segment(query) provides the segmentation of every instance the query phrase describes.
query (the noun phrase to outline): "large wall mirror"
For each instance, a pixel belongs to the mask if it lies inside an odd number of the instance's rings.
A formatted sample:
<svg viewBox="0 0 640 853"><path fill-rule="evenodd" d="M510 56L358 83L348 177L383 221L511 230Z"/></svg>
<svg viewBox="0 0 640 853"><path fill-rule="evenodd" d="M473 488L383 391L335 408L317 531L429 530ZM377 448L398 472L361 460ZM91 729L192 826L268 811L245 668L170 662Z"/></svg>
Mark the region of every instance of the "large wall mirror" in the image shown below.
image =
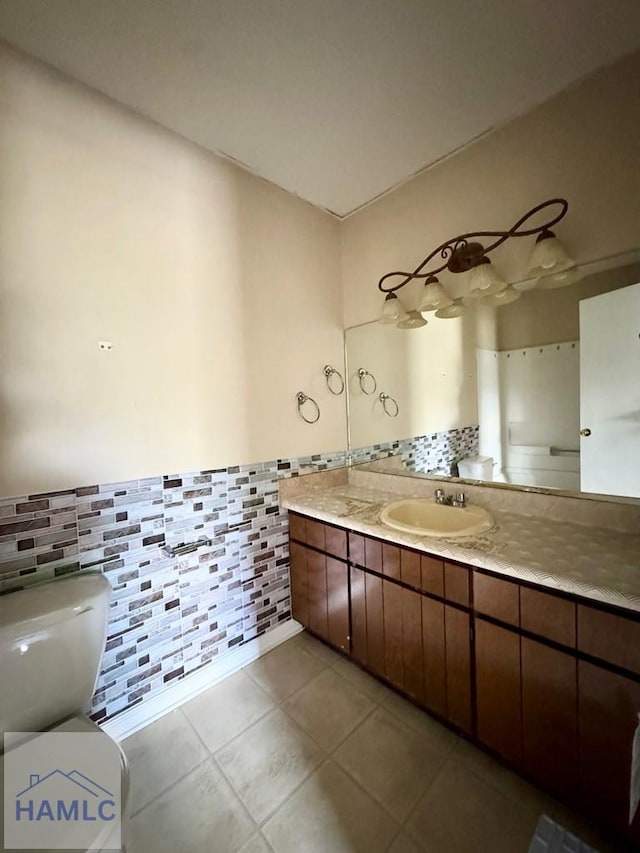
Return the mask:
<svg viewBox="0 0 640 853"><path fill-rule="evenodd" d="M517 302L497 308L478 305L462 317L448 321L427 313L428 326L407 330L374 322L346 329L350 448L358 459L357 450L418 438L445 442L448 436L467 435L462 445L449 442L454 451L413 456L405 468L412 474L457 475L457 463L469 456L485 457L479 478L492 482L547 489L640 498L640 255L635 253L587 271L582 281L564 289L526 292ZM470 477L468 465L462 464L459 475Z"/></svg>

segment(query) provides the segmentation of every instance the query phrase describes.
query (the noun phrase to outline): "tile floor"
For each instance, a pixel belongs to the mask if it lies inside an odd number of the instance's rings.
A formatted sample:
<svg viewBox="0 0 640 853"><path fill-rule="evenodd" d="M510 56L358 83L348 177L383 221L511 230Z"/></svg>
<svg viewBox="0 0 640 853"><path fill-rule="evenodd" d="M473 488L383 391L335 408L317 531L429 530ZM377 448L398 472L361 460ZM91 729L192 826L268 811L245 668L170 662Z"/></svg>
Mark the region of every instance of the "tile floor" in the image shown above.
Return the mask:
<svg viewBox="0 0 640 853"><path fill-rule="evenodd" d="M123 742L131 765L131 817L128 833L128 853L382 853L526 853L539 816L545 812L604 853L623 849L565 808L508 771L304 632Z"/></svg>

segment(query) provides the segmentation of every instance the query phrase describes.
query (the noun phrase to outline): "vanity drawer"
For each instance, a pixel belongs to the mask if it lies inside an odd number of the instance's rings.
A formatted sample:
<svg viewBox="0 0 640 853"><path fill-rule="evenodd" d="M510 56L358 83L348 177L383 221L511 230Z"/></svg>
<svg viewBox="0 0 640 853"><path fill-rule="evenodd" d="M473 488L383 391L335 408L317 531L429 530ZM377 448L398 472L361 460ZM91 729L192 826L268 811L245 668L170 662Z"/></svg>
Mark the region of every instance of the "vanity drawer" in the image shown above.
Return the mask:
<svg viewBox="0 0 640 853"><path fill-rule="evenodd" d="M356 533L349 531L348 535L349 557L350 562L361 567L365 565L365 537L361 534Z"/></svg>
<svg viewBox="0 0 640 853"><path fill-rule="evenodd" d="M421 588L421 556L419 553L402 548L401 551L401 581L417 589Z"/></svg>
<svg viewBox="0 0 640 853"><path fill-rule="evenodd" d="M580 651L640 675L640 622L617 614L578 604L578 629L577 644Z"/></svg>
<svg viewBox="0 0 640 853"><path fill-rule="evenodd" d="M322 551L326 551L325 534L325 525L321 522L310 519L306 519L306 538L305 540L307 544Z"/></svg>
<svg viewBox="0 0 640 853"><path fill-rule="evenodd" d="M289 528L290 538L300 542L306 542L306 520L304 517L290 513L289 516Z"/></svg>
<svg viewBox="0 0 640 853"><path fill-rule="evenodd" d="M364 539L364 560L363 565L367 568L378 573L382 573L382 542L365 536Z"/></svg>
<svg viewBox="0 0 640 853"><path fill-rule="evenodd" d="M420 586L423 591L444 598L444 561L424 555L421 555L420 563L421 575L421 581Z"/></svg>
<svg viewBox="0 0 640 853"><path fill-rule="evenodd" d="M397 546L387 543L382 543L382 573L387 577L395 579L400 579L401 575L401 549Z"/></svg>
<svg viewBox="0 0 640 853"><path fill-rule="evenodd" d="M470 580L470 572L467 568L446 562L444 564L444 584L445 600L453 602L468 607L470 602L469 588Z"/></svg>
<svg viewBox="0 0 640 853"><path fill-rule="evenodd" d="M519 602L519 586L506 580L477 572L474 572L474 609L478 612L508 624L518 627L520 623Z"/></svg>
<svg viewBox="0 0 640 853"><path fill-rule="evenodd" d="M289 514L289 531L291 539L303 543L341 559L347 559L347 532L341 529L319 521L294 514Z"/></svg>
<svg viewBox="0 0 640 853"><path fill-rule="evenodd" d="M398 546L365 536L349 532L349 558L352 563L363 567L380 574L396 579L400 579L401 571L401 550Z"/></svg>
<svg viewBox="0 0 640 853"><path fill-rule="evenodd" d="M325 527L325 541L327 554L346 560L347 556L347 532L345 530L327 525Z"/></svg>
<svg viewBox="0 0 640 853"><path fill-rule="evenodd" d="M576 604L570 600L525 587L520 587L520 617L522 629L570 648L576 648Z"/></svg>

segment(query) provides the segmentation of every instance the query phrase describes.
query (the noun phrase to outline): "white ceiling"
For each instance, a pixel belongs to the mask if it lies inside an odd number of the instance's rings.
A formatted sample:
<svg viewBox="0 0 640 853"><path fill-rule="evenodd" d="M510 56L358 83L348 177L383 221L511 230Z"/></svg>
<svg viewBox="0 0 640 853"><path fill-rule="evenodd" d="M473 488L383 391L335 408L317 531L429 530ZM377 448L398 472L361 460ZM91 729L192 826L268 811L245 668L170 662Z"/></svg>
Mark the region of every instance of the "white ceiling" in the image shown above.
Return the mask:
<svg viewBox="0 0 640 853"><path fill-rule="evenodd" d="M0 0L0 33L8 41L211 150L233 157L256 173L319 206L343 216L481 134L540 103L579 78L640 46L640 0Z"/></svg>

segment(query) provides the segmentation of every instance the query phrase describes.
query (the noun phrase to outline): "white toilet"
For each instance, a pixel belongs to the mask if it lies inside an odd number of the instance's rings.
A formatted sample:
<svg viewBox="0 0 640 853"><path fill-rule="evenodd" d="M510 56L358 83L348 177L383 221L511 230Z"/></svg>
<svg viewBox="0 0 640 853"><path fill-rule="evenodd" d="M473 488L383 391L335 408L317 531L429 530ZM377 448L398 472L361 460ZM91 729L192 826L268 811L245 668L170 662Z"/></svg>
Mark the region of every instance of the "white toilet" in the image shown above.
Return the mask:
<svg viewBox="0 0 640 853"><path fill-rule="evenodd" d="M98 733L109 742L101 744L120 763L122 824L124 830L129 775L126 758L119 746L86 716L95 687L106 642L111 587L103 575L96 573L82 573L0 596L0 723L3 751L0 761L0 780L4 779L4 763L11 750L23 748L18 744L4 751L4 732ZM90 850L113 849L103 828L88 846ZM2 849L2 829L0 825L0 849Z"/></svg>
<svg viewBox="0 0 640 853"><path fill-rule="evenodd" d="M493 481L493 458L486 456L470 456L459 460L457 464L458 468L459 476L464 479L489 481Z"/></svg>

